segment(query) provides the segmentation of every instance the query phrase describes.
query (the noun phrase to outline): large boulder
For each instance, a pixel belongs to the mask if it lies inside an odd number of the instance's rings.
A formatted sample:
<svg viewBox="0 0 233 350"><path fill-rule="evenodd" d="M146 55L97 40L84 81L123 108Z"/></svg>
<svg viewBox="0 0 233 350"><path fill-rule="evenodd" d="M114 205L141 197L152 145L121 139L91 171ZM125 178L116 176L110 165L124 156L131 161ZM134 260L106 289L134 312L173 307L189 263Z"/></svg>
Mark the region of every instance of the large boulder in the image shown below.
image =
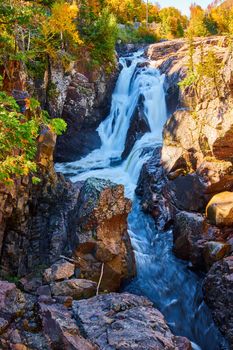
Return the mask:
<svg viewBox="0 0 233 350"><path fill-rule="evenodd" d="M226 192L228 191L219 193L212 198L209 202L206 208L206 215L210 222L215 225L220 226L232 226L233 224L233 192Z"/></svg>
<svg viewBox="0 0 233 350"><path fill-rule="evenodd" d="M221 261L215 263L211 268L205 279L203 287L204 291L205 300L208 305L212 310L213 316L215 321L224 335L229 339L231 349L233 346L233 256L229 256Z"/></svg>
<svg viewBox="0 0 233 350"><path fill-rule="evenodd" d="M43 275L44 281L48 283L61 280L70 278L73 274L74 276L75 265L72 263L67 261L67 260L62 259L53 264L47 269L45 270Z"/></svg>
<svg viewBox="0 0 233 350"><path fill-rule="evenodd" d="M131 209L131 202L124 197L124 190L123 186L114 184L109 181L92 178L89 178L84 184L80 192L77 228L80 242L75 252L75 258L79 263L79 270L82 277L98 282L101 276L101 270L103 273L101 280L101 289L111 291L119 289L122 281L135 276L135 260L129 237L127 230L127 218L128 214Z"/></svg>
<svg viewBox="0 0 233 350"><path fill-rule="evenodd" d="M177 257L186 260L190 260L195 267L203 267L204 264L202 250L203 252L203 237L202 237L204 230L204 219L202 215L193 213L185 212L179 212L175 217L174 225L173 230L173 235L174 243L173 250Z"/></svg>
<svg viewBox="0 0 233 350"><path fill-rule="evenodd" d="M117 350L133 349L138 350L144 349L145 350L173 350L178 349L187 350L191 350L191 343L185 338L175 337L166 324L163 315L153 307L151 302L143 297L138 296L125 293L119 294L113 293L106 295L102 295L86 300L82 300L77 302L73 302L73 310L74 316L88 339L99 346L100 349Z"/></svg>
<svg viewBox="0 0 233 350"><path fill-rule="evenodd" d="M198 269L208 270L215 262L220 260L229 255L231 251L230 241L232 233L227 230L223 231L214 226L208 224L205 217L201 214L182 211L175 215L173 231L173 251L178 258L190 261L193 268Z"/></svg>
<svg viewBox="0 0 233 350"><path fill-rule="evenodd" d="M97 284L95 282L83 279L69 279L71 280L66 280L58 282L51 284L51 291L53 296L69 296L75 299L79 299L88 298L94 296L96 293Z"/></svg>
<svg viewBox="0 0 233 350"><path fill-rule="evenodd" d="M54 349L79 350L96 350L100 348L89 341L81 336L80 331L70 311L62 305L54 304L49 305L44 303L40 303L39 306L40 306L39 310L42 323L42 330L43 334L47 337L49 345L48 349Z"/></svg>

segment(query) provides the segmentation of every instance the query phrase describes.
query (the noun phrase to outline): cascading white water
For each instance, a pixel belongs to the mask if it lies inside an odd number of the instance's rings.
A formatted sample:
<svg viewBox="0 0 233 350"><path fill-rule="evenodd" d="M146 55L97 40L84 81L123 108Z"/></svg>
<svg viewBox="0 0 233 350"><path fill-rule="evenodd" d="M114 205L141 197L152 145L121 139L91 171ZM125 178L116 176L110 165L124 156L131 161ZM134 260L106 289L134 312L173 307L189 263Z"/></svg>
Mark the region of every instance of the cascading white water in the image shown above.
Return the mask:
<svg viewBox="0 0 233 350"><path fill-rule="evenodd" d="M163 87L164 79L155 68L147 67L146 59L142 57L142 52L137 52L130 58L121 58L120 62L123 67L119 76L112 98L112 102L110 114L100 125L97 129L102 143L101 148L94 151L84 158L75 162L59 164L56 165L56 170L68 174L73 174L69 177L72 181L83 180L91 176L102 178L106 178L125 185L127 196L133 198L134 192L140 171L143 164L151 154L142 154L143 149L154 146L162 141L162 129L167 117L166 110L165 96ZM124 149L125 141L131 118L137 106L140 96L144 98L143 106L144 112L149 124L151 132L146 133L141 139L136 142L127 159L119 166L115 167L111 167L111 161L115 159L120 159L122 153Z"/></svg>
<svg viewBox="0 0 233 350"><path fill-rule="evenodd" d="M210 312L204 303L200 287L202 279L187 269L187 264L176 259L172 253L172 237L171 232L161 233L157 232L153 220L141 212L138 201L134 196L134 192L142 165L152 154L144 149L151 149L162 142L162 129L167 117L166 112L165 96L163 87L164 77L155 69L147 65L146 61L142 56L142 52L137 52L129 58L121 58L120 61L123 67L116 85L112 98L111 112L107 119L100 124L98 130L102 143L101 148L94 151L84 158L78 161L70 163L57 164L55 169L69 176L72 181L83 180L91 176L108 179L120 184L124 184L126 195L133 199L133 209L128 219L129 231L137 262L137 277L126 289L149 297L162 312L175 334L189 337L193 342L193 350L214 350L227 349L227 346L221 347L223 341L213 323ZM119 165L114 166L114 160L119 160L124 147L131 118L137 105L140 96L143 96L143 109L151 130L135 143L127 159Z"/></svg>

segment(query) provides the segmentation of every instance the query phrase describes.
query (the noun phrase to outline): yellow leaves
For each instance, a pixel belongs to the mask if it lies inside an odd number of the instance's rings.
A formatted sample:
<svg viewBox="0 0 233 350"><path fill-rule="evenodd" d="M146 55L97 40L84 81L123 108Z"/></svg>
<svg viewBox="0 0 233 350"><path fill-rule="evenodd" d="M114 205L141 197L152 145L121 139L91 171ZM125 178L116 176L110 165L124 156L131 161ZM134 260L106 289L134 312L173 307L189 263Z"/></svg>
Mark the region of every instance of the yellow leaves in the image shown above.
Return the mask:
<svg viewBox="0 0 233 350"><path fill-rule="evenodd" d="M75 21L77 17L78 13L78 8L76 3L69 4L68 2L62 1L58 1L53 5L51 15L47 21L43 25L43 32L46 38L47 37L55 35L60 35L62 42L64 34L68 34L72 37L72 41L78 44L81 43L76 26Z"/></svg>

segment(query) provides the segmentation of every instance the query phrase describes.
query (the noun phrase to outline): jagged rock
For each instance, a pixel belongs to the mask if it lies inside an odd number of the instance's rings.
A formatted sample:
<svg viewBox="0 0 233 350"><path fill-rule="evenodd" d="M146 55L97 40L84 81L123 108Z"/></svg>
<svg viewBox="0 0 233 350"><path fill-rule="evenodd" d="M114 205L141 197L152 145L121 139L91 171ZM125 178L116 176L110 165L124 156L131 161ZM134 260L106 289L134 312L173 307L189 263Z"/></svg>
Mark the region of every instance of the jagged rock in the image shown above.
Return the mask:
<svg viewBox="0 0 233 350"><path fill-rule="evenodd" d="M171 219L171 209L169 201L165 196L165 190L167 181L164 169L161 165L161 146L155 148L152 157L143 165L138 181L136 190L136 194L141 197L141 203L143 211L151 214L158 224L160 228L164 229L167 224Z"/></svg>
<svg viewBox="0 0 233 350"><path fill-rule="evenodd" d="M67 310L64 306L55 304L49 305L40 303L40 313L42 320L43 332L47 337L49 341L49 349L53 349L55 348L59 349L74 350L97 350L98 347L82 337L80 334L79 328L72 317L71 312Z"/></svg>
<svg viewBox="0 0 233 350"><path fill-rule="evenodd" d="M222 242L212 241L210 241L205 244L205 250L204 254L205 262L207 266L212 266L215 262L220 260L229 255L230 251L230 246L228 243Z"/></svg>
<svg viewBox="0 0 233 350"><path fill-rule="evenodd" d="M190 342L180 340L172 334L165 322L162 314L157 310L152 307L152 303L145 298L125 293L121 294L112 293L107 295L102 295L86 300L82 300L77 302L73 302L73 310L74 316L88 339L98 345L100 349L117 350L130 349L161 350L190 349Z"/></svg>
<svg viewBox="0 0 233 350"><path fill-rule="evenodd" d="M15 284L4 281L0 281L0 317L6 318L3 316L7 316L5 317L10 318L20 315L24 311L25 305L25 299L23 295L20 291L21 290L17 289Z"/></svg>
<svg viewBox="0 0 233 350"><path fill-rule="evenodd" d="M42 278L33 274L29 274L20 279L19 282L20 287L23 291L34 294L38 288L42 286Z"/></svg>
<svg viewBox="0 0 233 350"><path fill-rule="evenodd" d="M122 281L134 276L135 272L135 263L134 256L127 230L127 216L131 208L131 202L124 197L124 189L122 185L117 185L109 181L93 178L89 178L84 184L81 190L79 199L78 218L77 226L80 241L75 253L75 260L79 261L79 268L82 277L96 281L99 281L102 267L103 269L103 277L101 283L101 290L115 291L119 289Z"/></svg>
<svg viewBox="0 0 233 350"><path fill-rule="evenodd" d="M47 128L46 130L44 127L40 133L38 140L38 146L37 156L36 160L40 168L40 170L43 174L47 174L47 176L50 176L55 182L56 178L56 174L54 169L53 158L54 149L56 144L56 138L57 140L56 134Z"/></svg>
<svg viewBox="0 0 233 350"><path fill-rule="evenodd" d="M225 192L219 193L212 198L208 204L206 210L206 214L211 223L218 226L232 226L233 224L233 192L229 192Z"/></svg>
<svg viewBox="0 0 233 350"><path fill-rule="evenodd" d="M75 265L63 259L61 259L55 263L49 268L44 271L43 278L46 283L50 283L51 282L60 280L67 279L74 275L74 273Z"/></svg>
<svg viewBox="0 0 233 350"><path fill-rule="evenodd" d="M150 127L147 118L144 113L143 109L142 96L139 99L138 104L132 116L130 121L130 125L127 132L124 151L123 150L122 156L121 154L122 159L126 159L130 153L136 141L140 139L146 132L150 132Z"/></svg>
<svg viewBox="0 0 233 350"><path fill-rule="evenodd" d="M230 254L230 244L225 242L231 237L231 233L227 231L223 231L214 226L209 225L203 215L196 213L192 213L183 211L176 214L174 221L173 234L173 239L174 243L173 248L175 255L179 258L190 261L194 269L202 269L207 270L217 261L222 259L226 256Z"/></svg>
<svg viewBox="0 0 233 350"><path fill-rule="evenodd" d="M233 256L229 256L221 261L215 263L211 268L205 279L203 287L204 291L205 300L208 305L212 310L213 316L215 321L222 332L228 339L230 343L230 348L233 348Z"/></svg>
<svg viewBox="0 0 233 350"><path fill-rule="evenodd" d="M190 170L195 169L197 164L199 153L200 148L198 143L200 131L200 125L190 112L181 110L174 113L168 120L164 127L163 134L163 138L164 142L163 144L161 160L164 167L167 173L173 172L178 169L183 168L184 173Z"/></svg>
<svg viewBox="0 0 233 350"><path fill-rule="evenodd" d="M101 68L91 71L85 67L81 67L81 63L75 63L69 75L69 82L65 76L65 71L60 67L55 67L52 77L53 84L59 88L60 82L67 82L62 89L63 93L60 92L61 90L50 99L50 105L52 102L52 114L55 114L57 110L57 103L60 98L60 109L62 118L67 122L67 129L65 133L58 137L55 155L56 161L60 162L77 160L84 156L101 145L100 138L96 129L100 122L108 115L110 108L111 97L119 71L114 67L112 74L108 74Z"/></svg>
<svg viewBox="0 0 233 350"><path fill-rule="evenodd" d="M180 212L175 216L173 232L173 237L174 243L173 250L177 257L182 259L191 261L194 267L203 267L204 263L203 258L203 251L204 247L203 244L204 220L203 215L186 212Z"/></svg>
<svg viewBox="0 0 233 350"><path fill-rule="evenodd" d="M69 279L71 280L66 280L58 282L51 284L51 291L53 296L69 296L75 299L89 298L90 297L94 295L95 295L97 286L98 285L94 282L89 280L83 279Z"/></svg>

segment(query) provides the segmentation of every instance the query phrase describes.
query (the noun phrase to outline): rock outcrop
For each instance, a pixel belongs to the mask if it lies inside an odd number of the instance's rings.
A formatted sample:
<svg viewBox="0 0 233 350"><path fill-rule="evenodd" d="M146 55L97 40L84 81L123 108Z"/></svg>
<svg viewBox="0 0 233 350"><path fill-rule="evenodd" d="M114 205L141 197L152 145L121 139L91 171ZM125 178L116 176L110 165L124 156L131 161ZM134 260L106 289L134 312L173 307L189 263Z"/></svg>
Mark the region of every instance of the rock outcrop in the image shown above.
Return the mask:
<svg viewBox="0 0 233 350"><path fill-rule="evenodd" d="M206 208L206 215L208 219L209 219L211 223L217 226L232 226L233 224L233 192L223 192L216 195L211 199Z"/></svg>
<svg viewBox="0 0 233 350"><path fill-rule="evenodd" d="M205 299L210 308L212 309L215 322L216 322L223 334L225 334L230 343L231 349L233 346L233 302L232 304L233 296L233 256L231 256L226 258L221 261L215 263L211 268L205 279L204 284L204 289Z"/></svg>
<svg viewBox="0 0 233 350"><path fill-rule="evenodd" d="M124 198L124 189L122 185L117 185L113 184L109 181L90 178L84 184L81 190L79 199L80 203L78 210L78 220L77 222L78 234L80 242L75 251L75 256L79 263L80 275L84 277L98 282L101 274L101 269L103 269L103 274L101 284L101 290L113 291L118 289L123 279L130 278L135 275L135 266L134 255L131 246L127 230L127 216L131 208L131 204L130 200Z"/></svg>
<svg viewBox="0 0 233 350"><path fill-rule="evenodd" d="M124 197L124 191L123 186L116 185L111 182L92 178L83 183L72 184L65 181L62 177L58 177L57 184L44 187L39 197L37 192L29 194L22 193L21 204L21 210L13 208L10 213L5 225L2 242L1 264L2 274L22 277L26 275L26 280L22 281L27 290L36 290L42 283L42 274L46 266L54 264L44 271L43 277L45 285L56 281L58 286L60 280L67 280L74 275L81 277L98 282L103 267L103 274L101 286L103 290L115 291L119 288L122 281L135 276L135 260L127 230L127 217L131 207L130 201ZM72 263L59 260L61 256L70 257ZM39 280L34 278L35 274L41 276Z"/></svg>
<svg viewBox="0 0 233 350"><path fill-rule="evenodd" d="M125 293L121 294L113 294L103 295L86 300L83 300L73 303L73 312L76 319L86 337L99 346L100 349L118 350L131 349L141 349L150 350L154 349L185 350L191 350L191 343L185 338L175 337L168 328L161 313L152 307L152 303L145 298Z"/></svg>
<svg viewBox="0 0 233 350"><path fill-rule="evenodd" d="M138 183L137 192L141 197L142 209L152 214L160 228L164 228L168 224L173 223L174 253L180 258L190 261L190 265L195 269L209 271L204 286L206 300L213 312L214 317L222 332L226 334L232 345L232 333L233 327L227 306L233 303L231 276L232 244L233 240L232 231L232 211L233 167L232 148L233 112L232 76L233 58L232 52L227 47L227 39L223 37L213 37L202 39L195 39L193 44L195 49L194 63L198 62L202 49L204 54L210 50L215 52L218 62L222 63L219 83L217 89L206 76L199 92L196 96L191 86L180 91L177 83L185 77L187 70L188 46L183 39L151 45L147 50L147 54L152 60L151 65L160 69L166 76L165 85L170 116L163 129L163 145L160 157L156 149L153 156L143 167Z"/></svg>
<svg viewBox="0 0 233 350"><path fill-rule="evenodd" d="M12 283L0 281L0 347L4 350L12 349L17 350L50 350L55 349L78 350L102 350L106 348L110 350L136 349L182 350L191 350L191 344L187 338L174 336L167 325L161 313L153 307L152 303L145 298L126 293L118 294L114 293L97 296L90 299L71 302L69 305L63 305L60 301L44 295L37 298L22 294ZM12 303L15 304L12 310Z"/></svg>
<svg viewBox="0 0 233 350"><path fill-rule="evenodd" d="M83 66L79 63L74 63L66 73L62 66L51 65L50 84L48 94L48 108L52 116L60 116L67 122L67 129L65 133L58 137L55 153L55 158L57 162L73 161L79 159L100 146L100 139L96 129L102 120L107 117L110 109L111 97L118 74L118 70L115 66L112 73L106 73L103 68L91 70Z"/></svg>

